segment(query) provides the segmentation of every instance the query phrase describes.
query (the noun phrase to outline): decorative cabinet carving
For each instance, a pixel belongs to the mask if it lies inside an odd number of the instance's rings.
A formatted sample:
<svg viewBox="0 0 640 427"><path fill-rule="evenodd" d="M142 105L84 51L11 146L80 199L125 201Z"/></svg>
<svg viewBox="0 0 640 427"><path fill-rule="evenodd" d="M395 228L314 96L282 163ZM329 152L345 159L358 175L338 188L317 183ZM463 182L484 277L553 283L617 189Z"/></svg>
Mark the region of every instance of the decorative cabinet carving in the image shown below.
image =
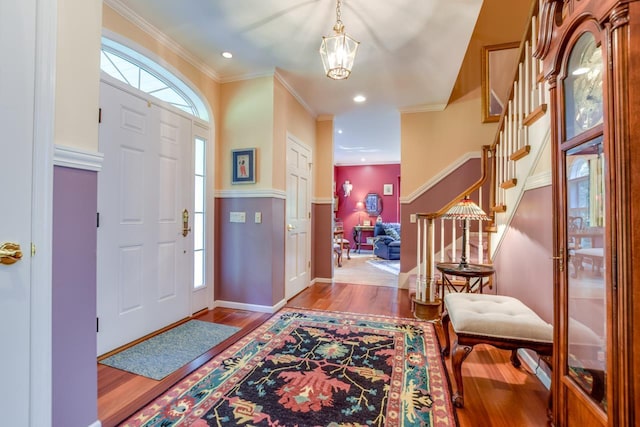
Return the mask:
<svg viewBox="0 0 640 427"><path fill-rule="evenodd" d="M538 42L535 55L543 60L544 75L550 90L550 100L555 236L554 313L553 420L555 426L640 426L640 381L638 374L640 365L640 274L640 138L640 1L604 0L542 0L539 12Z"/></svg>

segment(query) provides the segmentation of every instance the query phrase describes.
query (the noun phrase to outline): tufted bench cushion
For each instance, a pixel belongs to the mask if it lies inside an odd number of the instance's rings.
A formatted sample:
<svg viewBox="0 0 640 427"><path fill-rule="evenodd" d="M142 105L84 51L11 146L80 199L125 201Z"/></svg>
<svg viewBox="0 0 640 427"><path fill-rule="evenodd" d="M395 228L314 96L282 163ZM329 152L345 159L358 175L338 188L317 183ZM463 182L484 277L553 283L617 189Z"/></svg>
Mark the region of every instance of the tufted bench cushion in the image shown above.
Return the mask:
<svg viewBox="0 0 640 427"><path fill-rule="evenodd" d="M463 293L447 294L444 299L445 306L449 314L451 323L455 332L459 333L501 338L542 342L553 342L553 326L542 319L528 307L520 301L512 297L486 294Z"/></svg>
<svg viewBox="0 0 640 427"><path fill-rule="evenodd" d="M516 367L521 366L516 352L520 348L526 348L535 351L549 364L553 347L553 326L542 319L528 307L516 298L496 295L468 293L451 293L444 296L444 308L442 316L442 322L445 344L442 350L443 356L448 356L450 346L449 323L457 337L451 349L451 363L457 389L452 398L454 405L458 407L464 407L462 374L461 365L476 344L488 344L501 349L511 350L511 363Z"/></svg>

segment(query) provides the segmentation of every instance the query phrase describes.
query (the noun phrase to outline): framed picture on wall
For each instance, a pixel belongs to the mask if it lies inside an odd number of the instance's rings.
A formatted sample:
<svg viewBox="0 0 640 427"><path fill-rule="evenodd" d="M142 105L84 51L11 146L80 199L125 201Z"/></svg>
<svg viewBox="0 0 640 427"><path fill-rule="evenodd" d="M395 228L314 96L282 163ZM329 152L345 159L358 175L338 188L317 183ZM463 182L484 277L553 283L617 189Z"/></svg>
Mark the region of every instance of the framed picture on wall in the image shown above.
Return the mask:
<svg viewBox="0 0 640 427"><path fill-rule="evenodd" d="M383 187L383 195L393 195L393 184L384 184Z"/></svg>
<svg viewBox="0 0 640 427"><path fill-rule="evenodd" d="M232 150L232 184L251 184L256 182L255 176L256 156L256 148L250 148L248 149L236 149Z"/></svg>

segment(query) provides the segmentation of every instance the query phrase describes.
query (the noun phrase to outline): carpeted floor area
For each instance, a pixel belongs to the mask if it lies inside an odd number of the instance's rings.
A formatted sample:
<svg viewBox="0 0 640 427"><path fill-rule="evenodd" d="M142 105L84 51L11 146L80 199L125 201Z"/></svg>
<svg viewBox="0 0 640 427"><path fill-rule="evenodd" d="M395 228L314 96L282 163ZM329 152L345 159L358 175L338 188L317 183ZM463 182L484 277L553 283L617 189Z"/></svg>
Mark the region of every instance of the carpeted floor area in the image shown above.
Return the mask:
<svg viewBox="0 0 640 427"><path fill-rule="evenodd" d="M383 271L391 273L395 275L398 275L400 271L400 260L388 260L377 258L375 259L371 259L367 260L367 263Z"/></svg>
<svg viewBox="0 0 640 427"><path fill-rule="evenodd" d="M372 250L363 250L361 253L351 252L351 259L349 260L343 257L342 267L334 266L334 282L394 287L398 287L398 275L391 272L378 269L366 261L380 259L373 255Z"/></svg>

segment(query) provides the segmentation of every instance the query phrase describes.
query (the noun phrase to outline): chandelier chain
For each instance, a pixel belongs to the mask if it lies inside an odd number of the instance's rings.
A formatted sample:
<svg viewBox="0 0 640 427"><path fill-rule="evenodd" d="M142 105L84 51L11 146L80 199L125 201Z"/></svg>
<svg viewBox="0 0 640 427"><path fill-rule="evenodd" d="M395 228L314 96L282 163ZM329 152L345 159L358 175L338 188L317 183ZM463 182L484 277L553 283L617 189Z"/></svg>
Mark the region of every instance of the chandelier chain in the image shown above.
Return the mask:
<svg viewBox="0 0 640 427"><path fill-rule="evenodd" d="M337 23L342 24L341 17L341 0L337 0L336 15L336 17Z"/></svg>

